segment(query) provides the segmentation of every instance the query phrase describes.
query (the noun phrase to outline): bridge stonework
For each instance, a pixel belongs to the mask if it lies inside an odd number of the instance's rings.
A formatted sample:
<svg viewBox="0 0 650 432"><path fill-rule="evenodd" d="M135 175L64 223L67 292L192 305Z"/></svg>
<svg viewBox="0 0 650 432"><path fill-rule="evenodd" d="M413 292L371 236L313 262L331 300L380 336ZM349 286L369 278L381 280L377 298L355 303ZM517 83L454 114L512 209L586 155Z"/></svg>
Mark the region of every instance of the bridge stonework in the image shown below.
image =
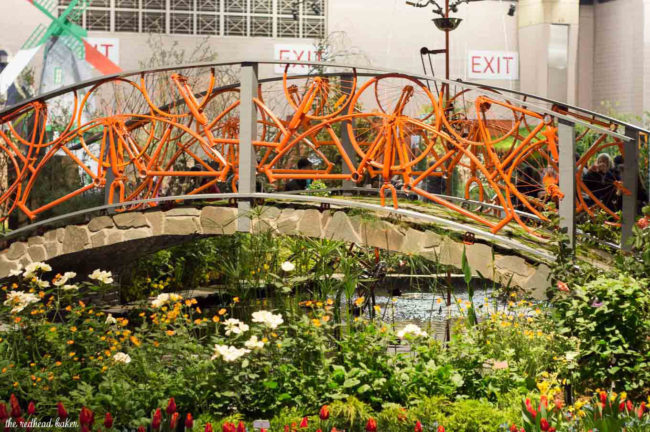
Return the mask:
<svg viewBox="0 0 650 432"><path fill-rule="evenodd" d="M484 278L522 289L538 298L543 298L547 287L550 270L547 263L530 261L531 257L523 258L511 250L509 254L483 243L466 244L443 232L431 230L427 225L414 219L369 218L358 214L349 214L341 210L300 209L265 206L256 208L251 216L251 232L258 233L270 231L279 235L299 235L314 238L336 240L408 254L418 255L444 265L461 268L463 248L474 274L480 273ZM201 208L185 207L162 211L131 212L95 217L85 224L53 229L41 235L12 243L8 248L0 252L0 279L6 278L11 271L35 261L49 261L57 272L84 264L88 268L111 269L144 255L194 238L218 235L233 235L237 230L237 208L206 206Z"/></svg>

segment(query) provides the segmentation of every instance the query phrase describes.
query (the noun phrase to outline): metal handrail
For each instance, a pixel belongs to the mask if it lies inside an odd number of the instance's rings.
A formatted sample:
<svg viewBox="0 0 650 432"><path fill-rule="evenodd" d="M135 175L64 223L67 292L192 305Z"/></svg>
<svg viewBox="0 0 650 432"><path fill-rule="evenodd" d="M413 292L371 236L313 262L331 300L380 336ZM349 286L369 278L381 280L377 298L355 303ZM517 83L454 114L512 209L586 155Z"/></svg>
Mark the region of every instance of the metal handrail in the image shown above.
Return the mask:
<svg viewBox="0 0 650 432"><path fill-rule="evenodd" d="M90 86L120 78L124 78L149 73L163 72L182 69L191 69L248 64L285 64L309 66L365 70L383 73L394 73L407 75L420 80L434 81L439 83L464 87L471 89L488 96L494 96L484 89L508 92L547 103L556 103L565 107L598 116L603 119L650 135L650 131L641 127L629 124L608 116L590 112L584 109L563 103L557 102L531 94L486 85L450 80L403 71L362 65L349 65L321 62L314 62L271 60L262 60L256 61L245 60L216 63L212 62L197 63L186 65L180 65L131 71L90 79L43 94L6 108L0 111L0 117L20 107L35 101L42 101ZM544 107L532 104L510 96L500 95L504 99L515 104L533 108L545 114L549 114L556 118L584 125L625 141L631 139L624 135L596 126L582 120L561 114ZM266 80L279 80L283 77L273 77Z"/></svg>

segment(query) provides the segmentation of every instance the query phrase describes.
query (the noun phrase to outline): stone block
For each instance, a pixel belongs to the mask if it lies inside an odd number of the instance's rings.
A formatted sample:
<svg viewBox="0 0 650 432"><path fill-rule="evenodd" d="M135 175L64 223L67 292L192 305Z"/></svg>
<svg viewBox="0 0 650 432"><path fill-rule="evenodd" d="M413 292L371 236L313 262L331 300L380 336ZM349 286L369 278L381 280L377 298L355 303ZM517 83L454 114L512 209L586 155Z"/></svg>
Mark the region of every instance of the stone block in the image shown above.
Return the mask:
<svg viewBox="0 0 650 432"><path fill-rule="evenodd" d="M46 251L47 259L47 260L51 259L60 255L62 251L62 247L60 243L55 239L54 241L47 241L44 246Z"/></svg>
<svg viewBox="0 0 650 432"><path fill-rule="evenodd" d="M127 241L139 239L146 238L151 236L151 229L147 228L134 228L136 229L123 230L123 241Z"/></svg>
<svg viewBox="0 0 650 432"><path fill-rule="evenodd" d="M154 236L158 236L164 233L164 229L165 216L163 212L159 211L151 211L144 214L146 219L148 223L151 228L152 234Z"/></svg>
<svg viewBox="0 0 650 432"><path fill-rule="evenodd" d="M204 234L232 234L236 231L237 225L237 209L228 207L216 207L211 206L202 208L200 215L200 223Z"/></svg>
<svg viewBox="0 0 650 432"><path fill-rule="evenodd" d="M100 247L106 245L106 240L107 236L106 231L100 231L91 235L90 238L91 245L93 248Z"/></svg>
<svg viewBox="0 0 650 432"><path fill-rule="evenodd" d="M15 242L11 244L6 253L6 258L10 260L15 260L19 259L24 256L27 250L27 243L23 242Z"/></svg>
<svg viewBox="0 0 650 432"><path fill-rule="evenodd" d="M297 234L297 229L298 223L304 214L304 210L283 209L281 214L277 221L277 228L279 233L284 234Z"/></svg>
<svg viewBox="0 0 650 432"><path fill-rule="evenodd" d="M40 245L44 244L45 241L43 237L41 236L33 236L35 237L31 237L27 240L28 246Z"/></svg>
<svg viewBox="0 0 650 432"><path fill-rule="evenodd" d="M531 277L535 271L534 267L528 265L524 259L518 256L510 255L497 255L495 258L495 278L497 282L514 287L524 288L527 279Z"/></svg>
<svg viewBox="0 0 650 432"><path fill-rule="evenodd" d="M0 256L0 279L8 276L11 270L17 270L19 267L19 263L16 261L7 260L6 253L1 255Z"/></svg>
<svg viewBox="0 0 650 432"><path fill-rule="evenodd" d="M550 287L551 283L549 279L551 272L550 268L544 264L540 264L532 275L524 282L522 287L527 294L538 300L547 300L546 291Z"/></svg>
<svg viewBox="0 0 650 432"><path fill-rule="evenodd" d="M124 231L115 229L117 230L113 230L107 234L107 239L106 243L107 245L114 244L122 242L124 237L123 233Z"/></svg>
<svg viewBox="0 0 650 432"><path fill-rule="evenodd" d="M299 221L297 225L297 229L299 233L305 236L315 238L323 238L323 230L321 222L321 214L318 210L314 209L309 209L304 212L302 217Z"/></svg>
<svg viewBox="0 0 650 432"><path fill-rule="evenodd" d="M366 222L360 227L363 232L362 237L363 239L365 236L365 242L368 246L388 250L392 250L396 251L401 250L406 236L399 231L396 226L385 221L378 220Z"/></svg>
<svg viewBox="0 0 650 432"><path fill-rule="evenodd" d="M33 245L35 246L30 246L27 250L27 252L33 262L41 262L46 260L47 259L45 247L42 245Z"/></svg>
<svg viewBox="0 0 650 432"><path fill-rule="evenodd" d="M338 211L333 214L331 221L328 224L325 234L325 238L332 240L337 240L361 244L361 236L354 230L349 217L342 211Z"/></svg>
<svg viewBox="0 0 650 432"><path fill-rule="evenodd" d="M166 217L190 217L188 216L196 217L200 216L201 210L193 207L182 207L180 208L176 208L169 210L165 212Z"/></svg>
<svg viewBox="0 0 650 432"><path fill-rule="evenodd" d="M448 265L456 268L461 270L462 264L462 256L463 248L464 244L453 240L447 237L445 237L442 242L440 247L439 260L440 264L444 265Z"/></svg>
<svg viewBox="0 0 650 432"><path fill-rule="evenodd" d="M89 234L87 228L84 226L76 226L72 225L65 228L65 233L63 241L63 253L70 253L79 251L84 249L89 243Z"/></svg>
<svg viewBox="0 0 650 432"><path fill-rule="evenodd" d="M148 223L143 213L137 212L128 212L114 215L113 220L116 226L123 229L130 228L134 228L147 227Z"/></svg>
<svg viewBox="0 0 650 432"><path fill-rule="evenodd" d="M64 239L65 232L64 228L59 228L57 229L48 231L43 236L46 242L49 241L58 241L59 243L63 242L63 237Z"/></svg>
<svg viewBox="0 0 650 432"><path fill-rule="evenodd" d="M480 273L484 278L492 280L494 279L495 269L493 259L493 252L490 246L480 243L476 243L471 245L465 245L466 256L473 275L477 275Z"/></svg>
<svg viewBox="0 0 650 432"><path fill-rule="evenodd" d="M201 233L201 227L199 223L199 218L195 216L191 216L171 217L166 213L164 228L165 227L164 235L189 235Z"/></svg>
<svg viewBox="0 0 650 432"><path fill-rule="evenodd" d="M113 219L108 216L99 216L101 217L96 217L91 220L88 225L89 232L97 232L101 230L114 227Z"/></svg>
<svg viewBox="0 0 650 432"><path fill-rule="evenodd" d="M440 245L442 241L442 237L433 232L425 231L420 231L409 227L405 233L405 237L400 250L402 252L408 254L428 256L433 253L437 254Z"/></svg>

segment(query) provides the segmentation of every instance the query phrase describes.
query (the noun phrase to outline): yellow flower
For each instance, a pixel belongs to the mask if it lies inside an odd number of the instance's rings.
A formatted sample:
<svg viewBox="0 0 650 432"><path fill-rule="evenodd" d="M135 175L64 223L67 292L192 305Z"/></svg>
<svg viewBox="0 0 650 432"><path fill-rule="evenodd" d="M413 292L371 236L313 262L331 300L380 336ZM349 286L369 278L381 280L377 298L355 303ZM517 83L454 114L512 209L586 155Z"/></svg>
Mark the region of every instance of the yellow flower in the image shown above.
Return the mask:
<svg viewBox="0 0 650 432"><path fill-rule="evenodd" d="M328 322L330 319L331 318L327 315L323 315L325 316L321 317L321 320L324 322Z"/></svg>
<svg viewBox="0 0 650 432"><path fill-rule="evenodd" d="M175 331L173 330L167 330L166 333L168 336L173 336L175 333Z"/></svg>
<svg viewBox="0 0 650 432"><path fill-rule="evenodd" d="M61 366L62 362L60 361L56 361L55 364L56 367Z"/></svg>
<svg viewBox="0 0 650 432"><path fill-rule="evenodd" d="M436 303L440 304L442 301L443 300L439 297L437 298L436 299Z"/></svg>
<svg viewBox="0 0 650 432"><path fill-rule="evenodd" d="M271 334L272 337L276 338L278 337L277 333L273 332Z"/></svg>
<svg viewBox="0 0 650 432"><path fill-rule="evenodd" d="M194 322L195 325L200 325L202 321L200 318L199 319L195 319Z"/></svg>
<svg viewBox="0 0 650 432"><path fill-rule="evenodd" d="M68 305L65 309L66 311L70 311L72 310L72 306L70 305Z"/></svg>
<svg viewBox="0 0 650 432"><path fill-rule="evenodd" d="M74 333L75 332L78 330L77 327L73 326L70 328L70 331Z"/></svg>
<svg viewBox="0 0 650 432"><path fill-rule="evenodd" d="M79 380L80 378L80 376L79 375L75 375L71 378L74 380Z"/></svg>
<svg viewBox="0 0 650 432"><path fill-rule="evenodd" d="M216 323L217 323L221 320L220 319L219 317L215 315L215 316L212 317L212 321Z"/></svg>
<svg viewBox="0 0 650 432"><path fill-rule="evenodd" d="M380 312L381 314L381 309L379 305L375 305L374 308L375 312L379 314Z"/></svg>
<svg viewBox="0 0 650 432"><path fill-rule="evenodd" d="M145 317L145 312L142 312L138 315L141 317Z"/></svg>
<svg viewBox="0 0 650 432"><path fill-rule="evenodd" d="M200 308L198 307L195 308L196 313L201 314L202 312Z"/></svg>
<svg viewBox="0 0 650 432"><path fill-rule="evenodd" d="M239 303L240 300L239 297L234 297L233 299L233 303Z"/></svg>
<svg viewBox="0 0 650 432"><path fill-rule="evenodd" d="M69 340L68 339L67 344L70 345L74 344L74 340Z"/></svg>
<svg viewBox="0 0 650 432"><path fill-rule="evenodd" d="M70 357L74 357L76 353L75 352L71 352L68 354Z"/></svg>
<svg viewBox="0 0 650 432"><path fill-rule="evenodd" d="M268 338L264 337L262 338L262 342L267 343L268 343Z"/></svg>
<svg viewBox="0 0 650 432"><path fill-rule="evenodd" d="M136 336L131 336L130 339L131 343L137 347L138 347L142 344L141 343Z"/></svg>
<svg viewBox="0 0 650 432"><path fill-rule="evenodd" d="M358 298L354 302L357 307L361 306L365 300L366 299L362 296Z"/></svg>
<svg viewBox="0 0 650 432"><path fill-rule="evenodd" d="M332 300L334 299L328 298L326 302L327 305L333 305L334 301Z"/></svg>
<svg viewBox="0 0 650 432"><path fill-rule="evenodd" d="M108 368L107 366L103 366L101 370L101 372L105 372Z"/></svg>
<svg viewBox="0 0 650 432"><path fill-rule="evenodd" d="M313 321L312 322L314 326L319 327L321 326L321 321L319 319L315 318L311 320Z"/></svg>

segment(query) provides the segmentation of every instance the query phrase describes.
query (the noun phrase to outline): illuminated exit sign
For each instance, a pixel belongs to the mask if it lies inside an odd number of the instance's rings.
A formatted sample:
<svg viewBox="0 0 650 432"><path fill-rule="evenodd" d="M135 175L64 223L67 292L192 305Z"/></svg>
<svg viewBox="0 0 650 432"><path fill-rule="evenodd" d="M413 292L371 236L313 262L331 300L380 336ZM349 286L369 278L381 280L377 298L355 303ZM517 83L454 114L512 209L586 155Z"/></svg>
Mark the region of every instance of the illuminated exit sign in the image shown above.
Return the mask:
<svg viewBox="0 0 650 432"><path fill-rule="evenodd" d="M518 80L519 62L517 52L491 51L469 51L468 56L467 75L468 79L485 80Z"/></svg>

